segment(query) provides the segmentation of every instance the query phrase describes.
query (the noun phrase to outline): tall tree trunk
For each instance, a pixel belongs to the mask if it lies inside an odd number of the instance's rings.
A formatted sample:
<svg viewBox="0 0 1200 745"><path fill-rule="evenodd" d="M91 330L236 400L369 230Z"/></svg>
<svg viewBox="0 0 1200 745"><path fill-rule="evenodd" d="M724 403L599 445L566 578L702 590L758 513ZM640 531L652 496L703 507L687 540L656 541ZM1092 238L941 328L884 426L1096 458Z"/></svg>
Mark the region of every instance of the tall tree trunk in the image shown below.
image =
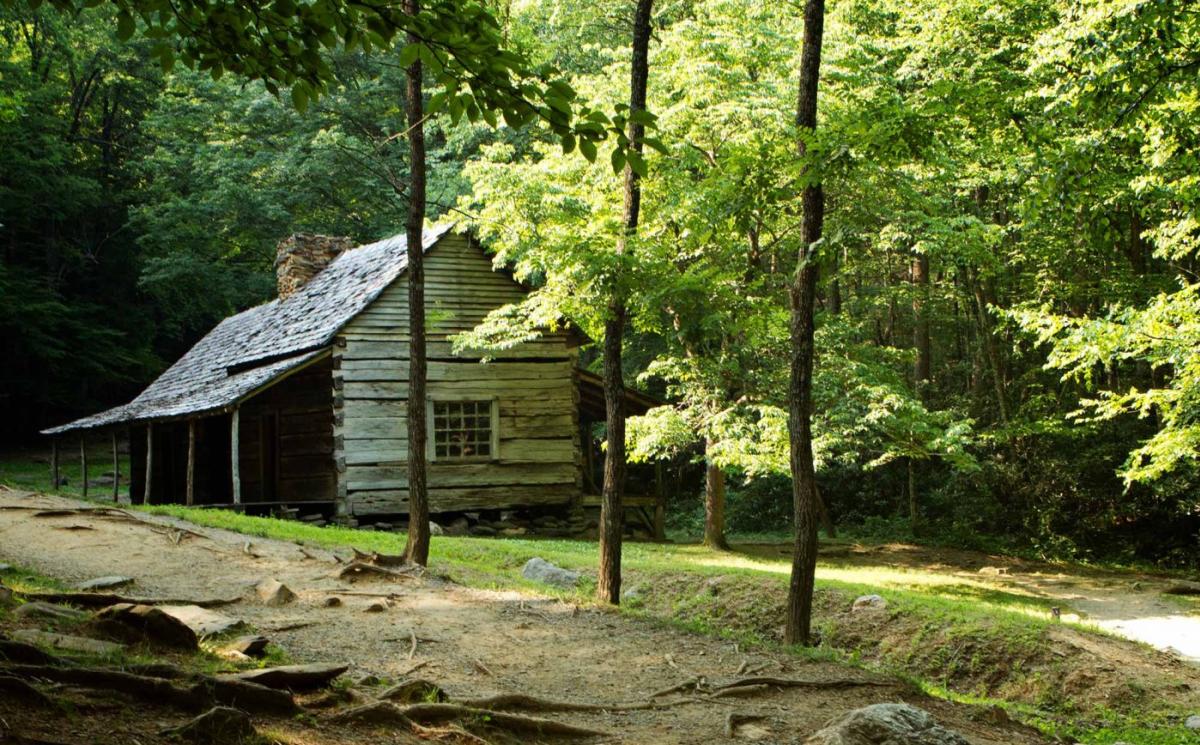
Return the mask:
<svg viewBox="0 0 1200 745"><path fill-rule="evenodd" d="M910 524L910 528L915 535L919 526L919 513L917 493L915 460L911 457L906 458L907 464L907 487L908 505Z"/></svg>
<svg viewBox="0 0 1200 745"><path fill-rule="evenodd" d="M729 546L725 536L725 505L726 489L724 472L710 460L710 454L714 443L710 440L706 440L705 445L706 468L704 545L712 549L728 550Z"/></svg>
<svg viewBox="0 0 1200 745"><path fill-rule="evenodd" d="M930 267L928 255L923 253L914 256L911 269L914 294L912 305L914 317L913 345L916 352L914 376L918 395L923 385L931 379L931 338L927 307L929 292L929 277Z"/></svg>
<svg viewBox="0 0 1200 745"><path fill-rule="evenodd" d="M811 620L818 538L818 513L811 426L814 349L814 308L818 274L817 247L822 234L824 211L824 194L820 182L806 184L802 194L801 246L798 265L790 290L791 370L789 392L790 463L793 483L795 537L784 641L789 644L809 644L811 636ZM801 133L799 155L802 160L809 154L804 137L815 131L817 120L817 101L824 16L824 0L806 0L797 111L797 126Z"/></svg>
<svg viewBox="0 0 1200 745"><path fill-rule="evenodd" d="M409 200L406 224L409 325L410 342L409 383L407 411L409 521L405 557L410 563L427 565L430 545L429 511L426 475L426 448L427 432L426 409L426 352L423 251L423 226L426 204L426 158L423 127L422 66L418 59L407 67L406 106L410 160ZM416 16L420 11L420 0L405 0L405 13ZM420 39L409 32L408 43L419 43Z"/></svg>
<svg viewBox="0 0 1200 745"><path fill-rule="evenodd" d="M621 573L621 550L623 534L623 500L626 472L624 391L621 357L623 334L627 311L619 286L614 288L614 294L609 306L605 328L603 382L606 405L607 444L602 493L597 597L603 602L619 604ZM645 110L648 73L648 58L653 0L637 0L633 26L630 97L629 115ZM618 238L616 250L620 255L626 251L626 239L636 233L639 220L641 195L639 176L627 162L624 174L624 209L623 234ZM644 125L631 119L627 131L631 149L641 155Z"/></svg>

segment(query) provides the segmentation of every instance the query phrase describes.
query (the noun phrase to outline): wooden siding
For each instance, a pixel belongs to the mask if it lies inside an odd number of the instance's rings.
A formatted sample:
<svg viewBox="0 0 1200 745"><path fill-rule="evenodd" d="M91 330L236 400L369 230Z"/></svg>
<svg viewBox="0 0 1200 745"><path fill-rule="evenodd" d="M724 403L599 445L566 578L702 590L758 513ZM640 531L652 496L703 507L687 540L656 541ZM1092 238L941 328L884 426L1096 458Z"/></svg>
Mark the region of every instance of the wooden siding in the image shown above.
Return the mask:
<svg viewBox="0 0 1200 745"><path fill-rule="evenodd" d="M332 361L326 358L296 373L245 402L241 407L239 437L239 462L243 502L270 501L290 502L313 501L332 501L336 495L336 473L333 455L334 443L332 397L330 387L332 376Z"/></svg>
<svg viewBox="0 0 1200 745"><path fill-rule="evenodd" d="M492 362L482 363L477 355L454 355L449 338L478 324L493 308L522 299L524 290L504 274L494 271L488 258L461 235L447 235L426 256L428 393L431 398L498 400L499 447L494 459L486 462L430 462L428 478L431 512L438 512L569 503L580 495L578 396L574 378L576 354L564 334L555 334L497 354ZM406 276L401 276L339 334L333 351L334 443L338 477L339 510L345 514L399 513L407 511L408 310Z"/></svg>

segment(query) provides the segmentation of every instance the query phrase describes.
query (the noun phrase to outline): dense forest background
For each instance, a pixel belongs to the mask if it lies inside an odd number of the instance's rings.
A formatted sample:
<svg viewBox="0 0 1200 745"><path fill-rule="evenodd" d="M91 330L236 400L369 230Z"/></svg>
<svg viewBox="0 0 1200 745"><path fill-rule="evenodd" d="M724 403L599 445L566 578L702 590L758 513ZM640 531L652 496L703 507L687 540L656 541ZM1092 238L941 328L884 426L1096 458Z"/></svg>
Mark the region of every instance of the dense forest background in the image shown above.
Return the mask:
<svg viewBox="0 0 1200 745"><path fill-rule="evenodd" d="M818 140L828 211L822 261L815 389L820 489L836 522L883 535L1026 548L1048 556L1149 561L1175 566L1200 564L1200 80L1200 11L1185 2L1014 0L841 0L830 5ZM4 446L32 444L39 428L128 399L224 316L272 297L275 242L302 229L368 240L401 232L404 212L404 71L396 55L331 52L337 85L301 112L255 83L160 64L146 39L118 40L116 11L104 5L72 17L45 6L0 9L0 413ZM795 7L722 0L661 3L654 19L649 101L664 154L647 156L640 235L625 255L611 251L620 227L620 163L575 157L534 130L435 118L426 125L430 154L429 216L456 218L539 288L525 307L499 313L483 336L504 336L564 314L600 339L597 284L618 273L630 299L626 378L675 404L632 423L633 455L708 463L709 480L729 478L728 526L735 531L782 530L791 518L786 425L787 301L798 224L794 75L802 30ZM630 9L619 3L604 13L579 0L530 0L497 5L510 42L565 72L584 99L611 105L626 96ZM704 512L694 488L675 497L678 524L696 530Z"/></svg>

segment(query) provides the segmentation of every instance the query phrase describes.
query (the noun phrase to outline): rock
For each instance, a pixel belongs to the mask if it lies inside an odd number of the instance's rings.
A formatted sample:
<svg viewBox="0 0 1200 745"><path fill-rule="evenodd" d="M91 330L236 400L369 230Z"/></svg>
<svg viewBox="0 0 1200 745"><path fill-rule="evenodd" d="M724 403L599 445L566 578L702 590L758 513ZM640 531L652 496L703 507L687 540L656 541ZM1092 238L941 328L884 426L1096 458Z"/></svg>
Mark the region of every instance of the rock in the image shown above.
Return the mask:
<svg viewBox="0 0 1200 745"><path fill-rule="evenodd" d="M119 603L100 610L93 617L92 626L106 635L131 643L145 641L155 645L191 651L199 648L197 634L182 621L153 606L128 603Z"/></svg>
<svg viewBox="0 0 1200 745"><path fill-rule="evenodd" d="M385 522L378 522L374 524L374 528L379 531L391 531L393 527L391 523Z"/></svg>
<svg viewBox="0 0 1200 745"><path fill-rule="evenodd" d="M374 601L367 606L363 611L367 613L379 613L387 611L387 605L382 601Z"/></svg>
<svg viewBox="0 0 1200 745"><path fill-rule="evenodd" d="M0 572L7 572L13 569L12 565L5 563L0 563Z"/></svg>
<svg viewBox="0 0 1200 745"><path fill-rule="evenodd" d="M80 590L86 591L114 589L128 585L134 582L133 578L115 575L94 578L80 583L76 587Z"/></svg>
<svg viewBox="0 0 1200 745"><path fill-rule="evenodd" d="M1187 729L1194 731L1200 731L1200 714L1192 715L1185 720L1184 725Z"/></svg>
<svg viewBox="0 0 1200 745"><path fill-rule="evenodd" d="M644 601L646 593L646 588L641 583L630 586L621 593L622 600L630 604L639 605Z"/></svg>
<svg viewBox="0 0 1200 745"><path fill-rule="evenodd" d="M322 513L312 513L310 514L303 515L298 519L302 522L312 523L324 520Z"/></svg>
<svg viewBox="0 0 1200 745"><path fill-rule="evenodd" d="M219 676L222 679L231 679L254 683L278 690L312 690L325 687L348 669L348 665L319 664L291 665L245 671Z"/></svg>
<svg viewBox="0 0 1200 745"><path fill-rule="evenodd" d="M241 636L233 640L225 649L233 650L249 657L260 657L264 655L267 646L270 642L268 638L264 636L255 634Z"/></svg>
<svg viewBox="0 0 1200 745"><path fill-rule="evenodd" d="M445 529L439 524L435 522L431 521L429 525L430 533L431 536L442 536L446 534Z"/></svg>
<svg viewBox="0 0 1200 745"><path fill-rule="evenodd" d="M31 705L41 708L54 708L55 704L50 698L25 681L15 677L6 675L0 675L0 694L7 700L20 702L27 705Z"/></svg>
<svg viewBox="0 0 1200 745"><path fill-rule="evenodd" d="M524 527L514 526L515 527L510 527L500 530L500 534L511 537L522 536L526 535L528 533L528 529Z"/></svg>
<svg viewBox="0 0 1200 745"><path fill-rule="evenodd" d="M89 617L86 612L72 608L39 601L32 601L19 606L13 610L13 614L22 618L72 622L77 622L85 620Z"/></svg>
<svg viewBox="0 0 1200 745"><path fill-rule="evenodd" d="M444 526L445 534L451 536L461 536L469 534L470 530L470 523L466 517L460 516L451 521L448 525Z"/></svg>
<svg viewBox="0 0 1200 745"><path fill-rule="evenodd" d="M383 681L375 675L371 674L367 674L360 677L355 681L355 685L363 687L370 687L377 686Z"/></svg>
<svg viewBox="0 0 1200 745"><path fill-rule="evenodd" d="M1008 569L1004 567L985 566L979 569L978 573L982 575L996 576L1007 575L1008 573Z"/></svg>
<svg viewBox="0 0 1200 745"><path fill-rule="evenodd" d="M125 647L121 644L79 636L68 635L29 629L23 629L12 632L12 637L16 640L59 650L98 655L109 655L119 652Z"/></svg>
<svg viewBox="0 0 1200 745"><path fill-rule="evenodd" d="M257 735L248 714L243 711L230 707L218 706L177 727L164 730L161 735L175 737L206 745L223 745L240 743Z"/></svg>
<svg viewBox="0 0 1200 745"><path fill-rule="evenodd" d="M200 636L209 636L221 634L244 625L244 621L195 605L169 605L159 607L162 611L184 623L195 633Z"/></svg>
<svg viewBox="0 0 1200 745"><path fill-rule="evenodd" d="M396 701L403 703L430 703L447 701L448 697L437 684L423 679L413 679L398 683L382 692L379 697L381 700Z"/></svg>
<svg viewBox="0 0 1200 745"><path fill-rule="evenodd" d="M10 605L13 601L13 593L11 589L0 583L0 605Z"/></svg>
<svg viewBox="0 0 1200 745"><path fill-rule="evenodd" d="M297 597L291 589L277 580L270 578L259 580L254 586L260 602L269 606L280 606L292 602Z"/></svg>
<svg viewBox="0 0 1200 745"><path fill-rule="evenodd" d="M470 529L471 535L489 537L497 535L497 529L489 525L479 524Z"/></svg>
<svg viewBox="0 0 1200 745"><path fill-rule="evenodd" d="M325 527L328 523L328 521L324 519L318 519L310 522L309 524L314 527Z"/></svg>
<svg viewBox="0 0 1200 745"><path fill-rule="evenodd" d="M877 610L881 610L887 608L887 602L882 596L875 594L861 595L852 602L852 611Z"/></svg>
<svg viewBox="0 0 1200 745"><path fill-rule="evenodd" d="M533 557L525 564L522 570L522 576L526 579L566 589L571 589L576 587L581 577L580 573L561 568L538 557Z"/></svg>
<svg viewBox="0 0 1200 745"><path fill-rule="evenodd" d="M340 607L342 604L342 600L338 597L333 596L326 598L322 605L325 607Z"/></svg>
<svg viewBox="0 0 1200 745"><path fill-rule="evenodd" d="M961 735L938 725L929 713L905 703L880 703L853 710L828 722L824 727L804 741L808 745L879 745L887 743L903 743L907 745L970 745L969 741Z"/></svg>

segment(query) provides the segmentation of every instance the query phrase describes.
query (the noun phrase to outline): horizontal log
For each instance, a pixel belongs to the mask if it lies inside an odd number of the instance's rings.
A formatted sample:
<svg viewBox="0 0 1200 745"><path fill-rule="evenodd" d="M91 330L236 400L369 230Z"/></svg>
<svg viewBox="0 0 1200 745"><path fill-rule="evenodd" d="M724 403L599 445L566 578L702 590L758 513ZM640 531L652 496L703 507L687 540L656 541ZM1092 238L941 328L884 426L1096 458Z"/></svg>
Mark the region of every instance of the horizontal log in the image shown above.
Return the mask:
<svg viewBox="0 0 1200 745"><path fill-rule="evenodd" d="M562 483L532 486L511 486L479 487L463 489L455 488L429 488L428 495L431 513L453 512L483 509L501 509L517 507L560 505L569 503L580 493L575 483ZM408 492L404 489L383 489L351 492L346 499L352 514L364 515L408 512Z"/></svg>
<svg viewBox="0 0 1200 745"><path fill-rule="evenodd" d="M577 474L577 468L574 462L555 463L517 464L508 465L487 463L477 464L454 464L433 462L429 465L428 476L430 485L437 484L439 488L460 487L487 485L528 485L562 483L573 483ZM372 466L353 466L347 465L346 482L350 491L407 488L407 476L403 471L395 468Z"/></svg>

